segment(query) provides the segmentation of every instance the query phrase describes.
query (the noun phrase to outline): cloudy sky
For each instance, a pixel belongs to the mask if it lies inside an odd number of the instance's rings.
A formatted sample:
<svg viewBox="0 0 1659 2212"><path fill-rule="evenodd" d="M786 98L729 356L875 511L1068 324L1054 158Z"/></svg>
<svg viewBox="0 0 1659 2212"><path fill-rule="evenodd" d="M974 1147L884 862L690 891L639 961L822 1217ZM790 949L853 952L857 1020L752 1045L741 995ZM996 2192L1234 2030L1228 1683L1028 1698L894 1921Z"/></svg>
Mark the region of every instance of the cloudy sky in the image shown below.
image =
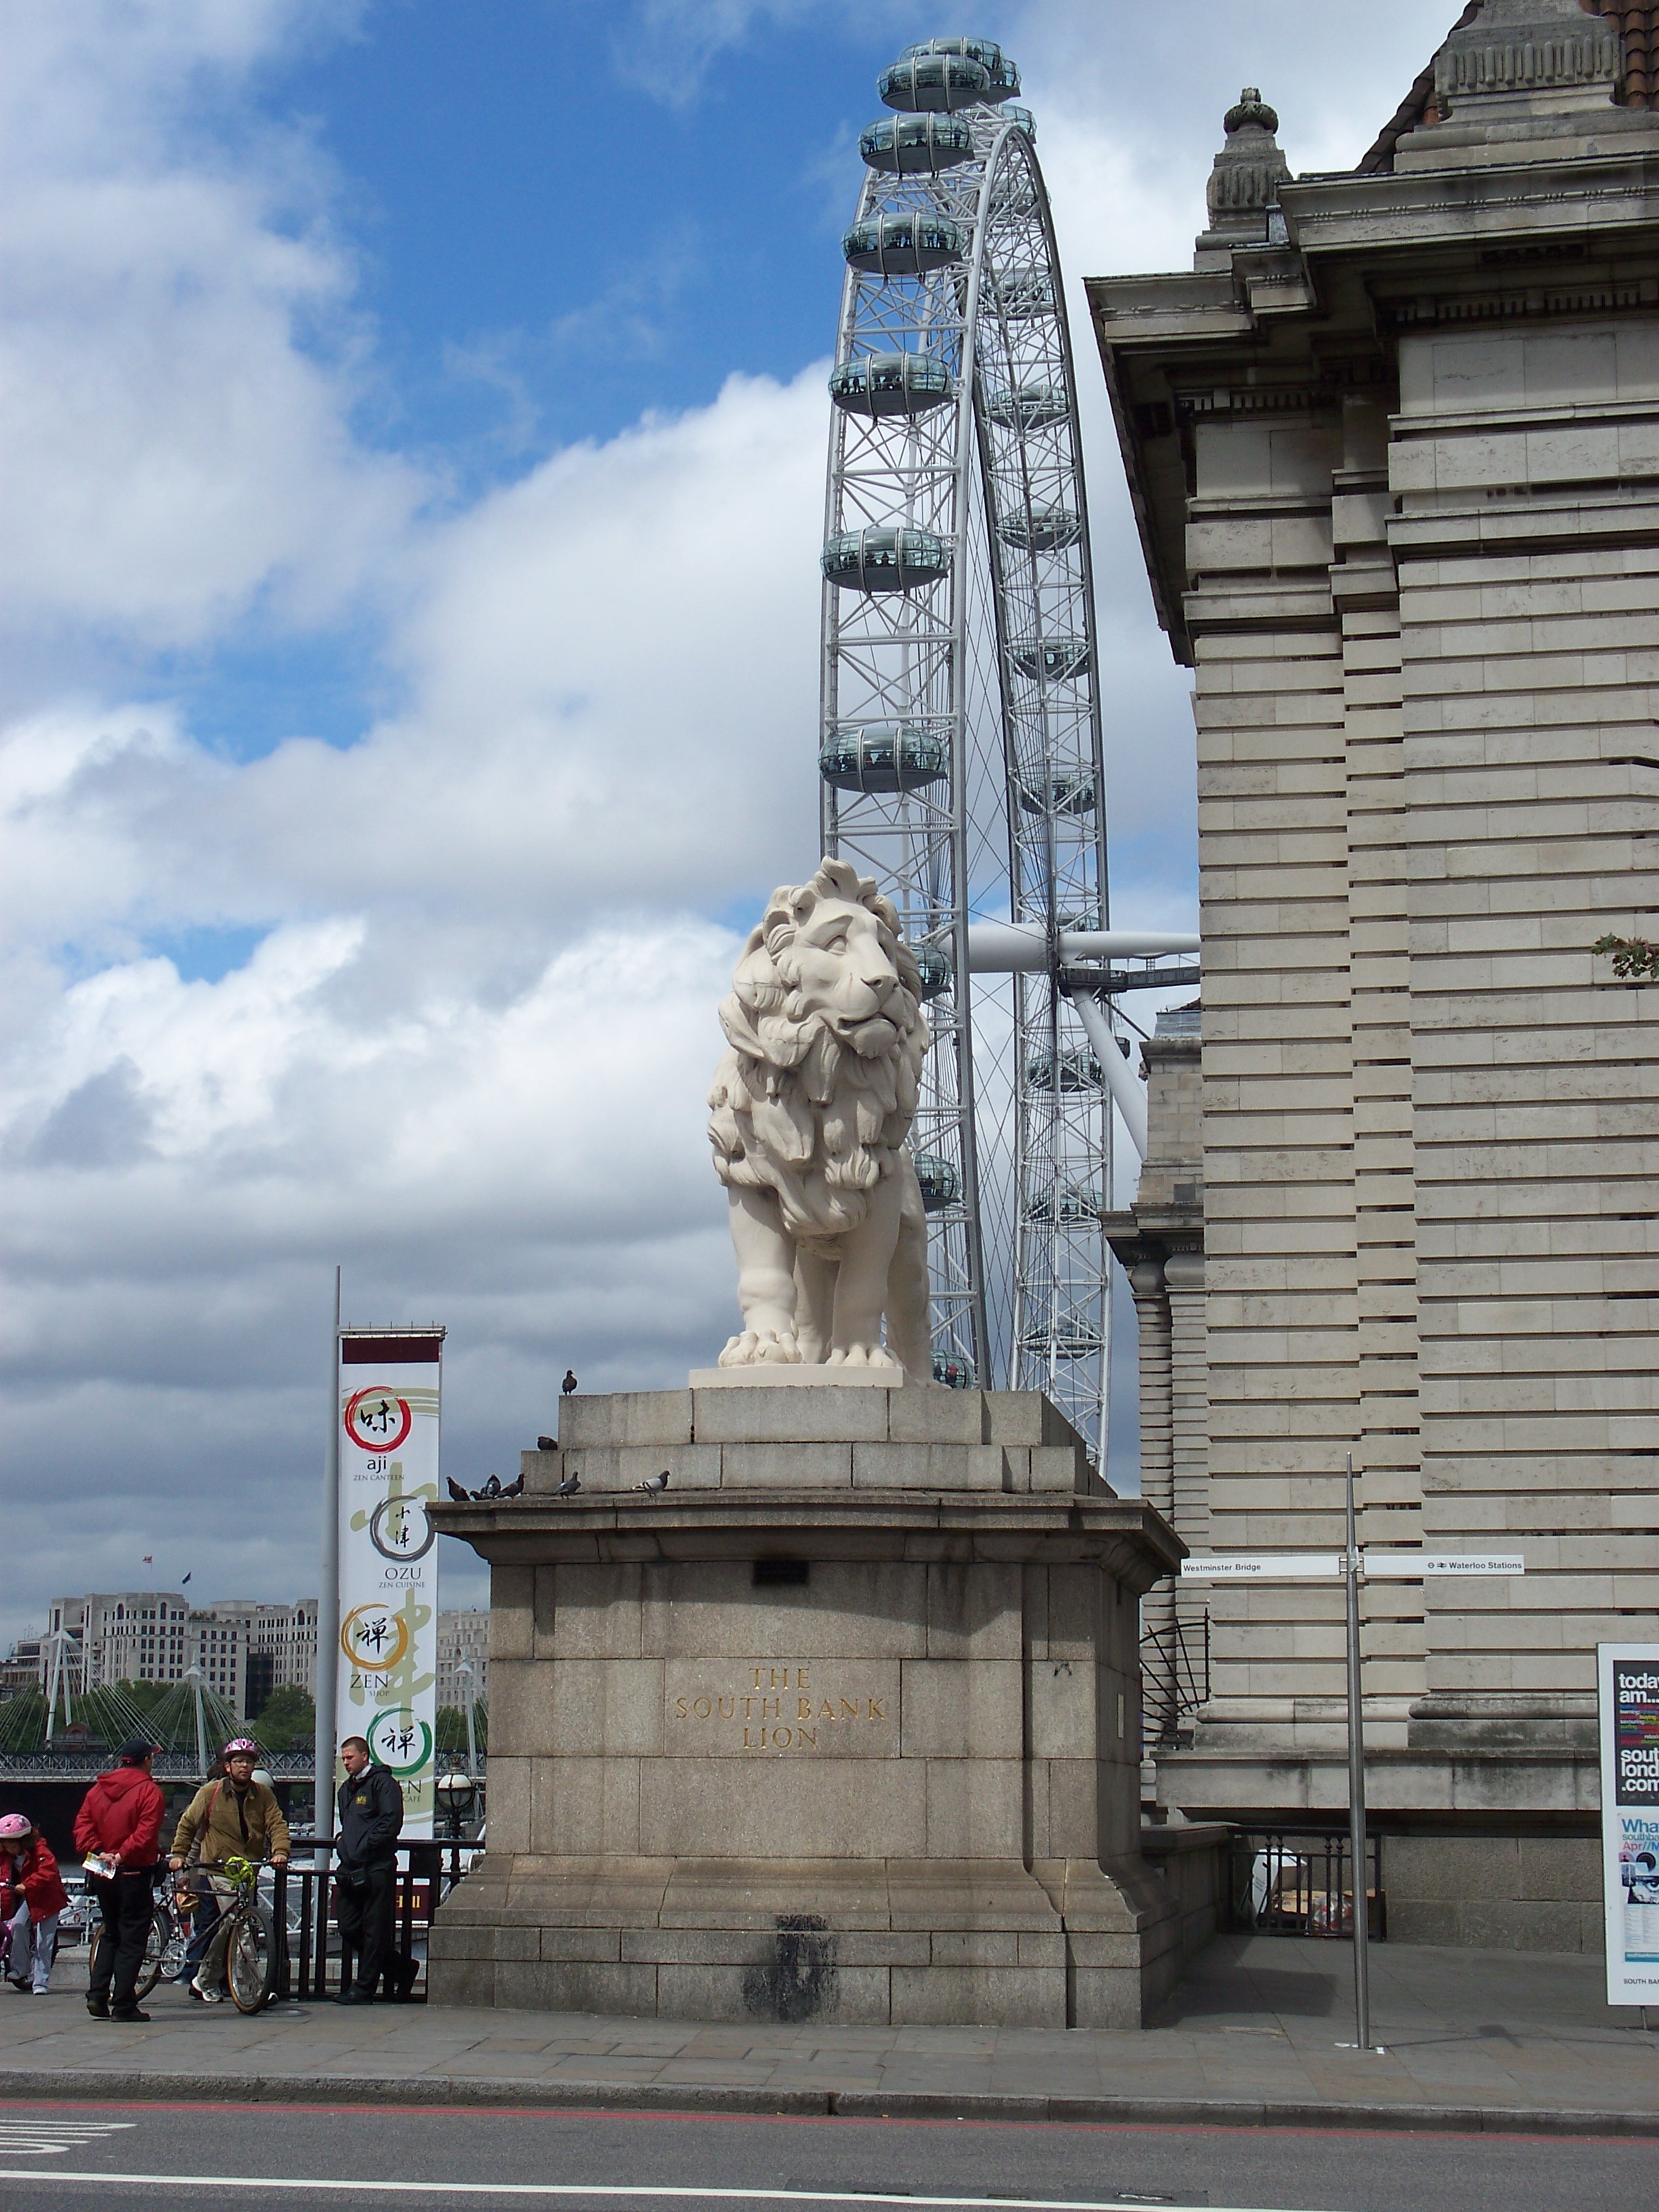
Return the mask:
<svg viewBox="0 0 1659 2212"><path fill-rule="evenodd" d="M906 39L957 27L905 0L9 0L5 11L0 562L0 1148L6 1532L0 1638L38 1622L54 1592L191 1583L193 1593L281 1596L313 1589L331 1267L343 1264L349 1321L447 1324L446 1450L452 1472L481 1480L549 1424L566 1363L597 1389L672 1384L734 1325L722 1206L702 1134L718 996L757 900L814 859L816 658L826 364L875 73ZM986 0L963 27L1003 40L1024 68L1074 298L1082 276L1183 264L1225 106L1259 82L1297 169L1351 165L1458 12L1455 0L1220 0L1200 12L1121 0ZM1188 689L1153 623L1085 328L1080 353L1106 650L1116 919L1182 924L1194 912ZM450 1601L477 1601L482 1580L447 1544Z"/></svg>

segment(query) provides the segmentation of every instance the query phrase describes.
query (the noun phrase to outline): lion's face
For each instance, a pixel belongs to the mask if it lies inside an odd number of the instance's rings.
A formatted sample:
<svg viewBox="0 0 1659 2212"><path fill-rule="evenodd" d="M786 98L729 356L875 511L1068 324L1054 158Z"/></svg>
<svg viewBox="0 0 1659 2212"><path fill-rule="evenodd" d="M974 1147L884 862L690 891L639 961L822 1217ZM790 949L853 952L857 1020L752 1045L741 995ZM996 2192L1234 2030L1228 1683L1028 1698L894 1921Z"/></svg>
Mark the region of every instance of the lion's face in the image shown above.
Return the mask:
<svg viewBox="0 0 1659 2212"><path fill-rule="evenodd" d="M835 898L815 900L808 915L795 927L791 942L774 955L779 975L796 997L800 1017L818 1016L835 1036L862 1058L876 1059L893 1051L907 1015L902 984L887 932L876 915L862 904Z"/></svg>

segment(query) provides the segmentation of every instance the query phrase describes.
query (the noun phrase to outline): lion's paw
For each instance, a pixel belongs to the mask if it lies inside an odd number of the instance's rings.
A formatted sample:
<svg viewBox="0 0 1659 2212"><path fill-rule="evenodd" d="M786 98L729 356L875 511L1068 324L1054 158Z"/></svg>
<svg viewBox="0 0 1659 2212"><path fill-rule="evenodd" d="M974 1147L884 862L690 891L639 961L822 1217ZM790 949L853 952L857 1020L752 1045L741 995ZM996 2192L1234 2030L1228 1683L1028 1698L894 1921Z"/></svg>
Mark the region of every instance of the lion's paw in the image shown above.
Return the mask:
<svg viewBox="0 0 1659 2212"><path fill-rule="evenodd" d="M826 1364L872 1369L897 1369L901 1364L879 1344L867 1345L856 1343L847 1346L837 1346L830 1352Z"/></svg>
<svg viewBox="0 0 1659 2212"><path fill-rule="evenodd" d="M799 1364L801 1354L795 1336L766 1330L744 1332L731 1339L719 1357L718 1364L722 1369L763 1364Z"/></svg>

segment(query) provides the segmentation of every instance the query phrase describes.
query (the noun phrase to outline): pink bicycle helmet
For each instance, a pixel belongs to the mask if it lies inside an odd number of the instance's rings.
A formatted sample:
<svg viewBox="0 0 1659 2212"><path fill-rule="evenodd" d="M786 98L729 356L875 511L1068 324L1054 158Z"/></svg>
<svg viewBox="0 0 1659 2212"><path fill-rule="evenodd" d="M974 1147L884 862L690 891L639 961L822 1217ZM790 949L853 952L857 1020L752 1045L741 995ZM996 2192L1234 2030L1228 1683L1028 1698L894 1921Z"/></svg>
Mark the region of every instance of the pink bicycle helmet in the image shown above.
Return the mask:
<svg viewBox="0 0 1659 2212"><path fill-rule="evenodd" d="M258 1757L258 1745L252 1740L243 1735L232 1740L225 1745L221 1757L228 1760L235 1756Z"/></svg>
<svg viewBox="0 0 1659 2212"><path fill-rule="evenodd" d="M0 1818L0 1843L20 1840L32 1832L33 1824L27 1816L19 1814L11 1814Z"/></svg>

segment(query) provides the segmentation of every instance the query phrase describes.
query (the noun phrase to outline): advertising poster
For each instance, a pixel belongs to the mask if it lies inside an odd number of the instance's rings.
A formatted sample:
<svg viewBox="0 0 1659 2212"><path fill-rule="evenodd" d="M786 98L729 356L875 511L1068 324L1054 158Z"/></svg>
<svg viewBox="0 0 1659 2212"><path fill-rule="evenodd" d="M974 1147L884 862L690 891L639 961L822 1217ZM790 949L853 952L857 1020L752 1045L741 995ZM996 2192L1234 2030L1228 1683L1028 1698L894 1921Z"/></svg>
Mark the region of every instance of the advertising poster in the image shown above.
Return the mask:
<svg viewBox="0 0 1659 2212"><path fill-rule="evenodd" d="M339 1400L342 1425L340 1502L340 1656L337 1741L361 1734L403 1786L406 1811L404 1837L429 1837L433 1833L438 1602L435 1538L426 1509L438 1497L442 1329L414 1332L343 1333L340 1341Z"/></svg>
<svg viewBox="0 0 1659 2212"><path fill-rule="evenodd" d="M1608 2003L1659 2005L1659 1644L1597 1646L1601 1755L1604 1896Z"/></svg>

